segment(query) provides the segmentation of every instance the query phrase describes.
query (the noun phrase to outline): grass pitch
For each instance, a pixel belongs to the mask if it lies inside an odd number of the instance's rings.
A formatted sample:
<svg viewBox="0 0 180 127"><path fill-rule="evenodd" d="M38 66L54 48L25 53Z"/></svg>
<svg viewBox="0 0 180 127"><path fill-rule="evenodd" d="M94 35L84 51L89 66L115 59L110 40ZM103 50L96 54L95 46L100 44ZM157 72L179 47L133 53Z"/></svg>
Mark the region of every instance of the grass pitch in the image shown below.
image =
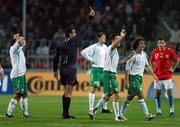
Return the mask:
<svg viewBox="0 0 180 127"><path fill-rule="evenodd" d="M62 108L61 103L61 97L53 96L29 96L28 100L29 102L29 112L31 116L31 118L27 119L22 118L22 113L19 104L16 107L13 113L15 117L11 118L0 118L0 127L180 127L180 99L177 99L173 102L175 102L175 110L176 116L172 118L171 119L168 115L169 112L168 101L165 99L162 100L162 110L163 116L159 117L155 117L157 118L152 121L147 121L137 101L137 99L135 99L131 102L125 115L128 119L128 121L120 122L114 121L114 113L109 114L105 114L98 112L97 111L96 120L90 120L88 114L88 97L72 97L71 113L77 117L77 119L73 120L65 120L61 119ZM7 109L8 104L11 97L12 96L1 95L0 98L0 115L4 115ZM151 113L155 114L154 101L151 99L146 99L147 104L149 109ZM108 102L108 107L112 109L112 101ZM121 106L124 99L120 98L120 105ZM98 100L98 98L96 98L96 103Z"/></svg>

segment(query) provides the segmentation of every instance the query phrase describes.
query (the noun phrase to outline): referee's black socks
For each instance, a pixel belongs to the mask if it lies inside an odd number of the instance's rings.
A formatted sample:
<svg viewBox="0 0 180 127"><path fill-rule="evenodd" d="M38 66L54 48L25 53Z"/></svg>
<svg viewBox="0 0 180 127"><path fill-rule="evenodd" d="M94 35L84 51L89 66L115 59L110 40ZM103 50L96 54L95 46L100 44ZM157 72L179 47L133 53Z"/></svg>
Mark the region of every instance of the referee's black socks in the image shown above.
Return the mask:
<svg viewBox="0 0 180 127"><path fill-rule="evenodd" d="M69 97L65 97L63 94L62 98L63 108L63 116L64 118L69 117L69 109L71 101L71 98Z"/></svg>

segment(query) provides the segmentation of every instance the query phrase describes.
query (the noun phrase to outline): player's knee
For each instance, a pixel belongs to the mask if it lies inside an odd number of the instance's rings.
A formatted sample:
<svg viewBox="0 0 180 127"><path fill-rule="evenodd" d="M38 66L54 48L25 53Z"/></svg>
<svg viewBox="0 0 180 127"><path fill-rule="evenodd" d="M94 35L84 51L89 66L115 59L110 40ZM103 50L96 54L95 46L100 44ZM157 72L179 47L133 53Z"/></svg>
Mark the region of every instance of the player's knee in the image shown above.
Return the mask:
<svg viewBox="0 0 180 127"><path fill-rule="evenodd" d="M14 99L18 101L20 100L21 96L21 94L20 93L16 93L14 96Z"/></svg>
<svg viewBox="0 0 180 127"><path fill-rule="evenodd" d="M96 87L91 87L90 91L91 93L95 93L96 91Z"/></svg>
<svg viewBox="0 0 180 127"><path fill-rule="evenodd" d="M126 100L131 101L134 97L135 96L127 96Z"/></svg>
<svg viewBox="0 0 180 127"><path fill-rule="evenodd" d="M154 92L156 97L159 97L161 93L161 90L155 90L155 92Z"/></svg>
<svg viewBox="0 0 180 127"><path fill-rule="evenodd" d="M65 93L64 91L64 96L67 97L71 97L72 93L68 91L66 91Z"/></svg>
<svg viewBox="0 0 180 127"><path fill-rule="evenodd" d="M143 95L142 94L138 94L138 99L141 100L139 99L144 99Z"/></svg>
<svg viewBox="0 0 180 127"><path fill-rule="evenodd" d="M25 94L21 96L24 98L27 98L27 94Z"/></svg>
<svg viewBox="0 0 180 127"><path fill-rule="evenodd" d="M173 94L172 89L168 89L167 91L167 95L170 96L174 95Z"/></svg>

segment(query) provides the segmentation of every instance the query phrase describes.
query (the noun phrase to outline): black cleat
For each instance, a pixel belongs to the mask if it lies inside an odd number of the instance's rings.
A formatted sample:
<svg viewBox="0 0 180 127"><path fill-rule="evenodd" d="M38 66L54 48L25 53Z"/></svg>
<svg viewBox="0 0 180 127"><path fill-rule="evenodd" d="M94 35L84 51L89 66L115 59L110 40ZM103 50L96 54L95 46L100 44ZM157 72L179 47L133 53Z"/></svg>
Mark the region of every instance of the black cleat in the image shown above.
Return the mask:
<svg viewBox="0 0 180 127"><path fill-rule="evenodd" d="M76 119L76 117L74 116L70 116L71 119Z"/></svg>
<svg viewBox="0 0 180 127"><path fill-rule="evenodd" d="M28 115L23 114L23 116L21 117L26 118L30 118L30 116Z"/></svg>
<svg viewBox="0 0 180 127"><path fill-rule="evenodd" d="M7 118L11 118L15 116L11 115L8 115L6 112L5 117Z"/></svg>
<svg viewBox="0 0 180 127"><path fill-rule="evenodd" d="M169 117L174 117L175 115L175 113L174 112L170 112L169 115Z"/></svg>
<svg viewBox="0 0 180 127"><path fill-rule="evenodd" d="M90 119L95 120L95 115L94 111L90 111L89 113Z"/></svg>
<svg viewBox="0 0 180 127"><path fill-rule="evenodd" d="M119 116L116 118L115 117L115 121L124 121L123 117Z"/></svg>
<svg viewBox="0 0 180 127"><path fill-rule="evenodd" d="M62 119L76 119L76 117L75 116L67 115L62 115Z"/></svg>
<svg viewBox="0 0 180 127"><path fill-rule="evenodd" d="M150 121L154 119L155 117L155 115L150 114L147 116L147 120Z"/></svg>
<svg viewBox="0 0 180 127"><path fill-rule="evenodd" d="M159 117L163 115L159 112L155 115Z"/></svg>
<svg viewBox="0 0 180 127"><path fill-rule="evenodd" d="M112 113L113 111L109 109L103 109L102 107L101 113Z"/></svg>

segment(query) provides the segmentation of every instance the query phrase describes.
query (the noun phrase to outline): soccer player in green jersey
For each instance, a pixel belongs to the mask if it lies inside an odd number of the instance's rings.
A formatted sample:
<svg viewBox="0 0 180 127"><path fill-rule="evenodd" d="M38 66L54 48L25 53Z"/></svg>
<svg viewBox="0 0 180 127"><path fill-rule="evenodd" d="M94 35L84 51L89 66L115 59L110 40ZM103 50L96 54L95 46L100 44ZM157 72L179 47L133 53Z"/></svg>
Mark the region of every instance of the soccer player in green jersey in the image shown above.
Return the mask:
<svg viewBox="0 0 180 127"><path fill-rule="evenodd" d="M126 31L124 30L122 30L120 34L113 35L112 34L110 38L111 42L111 45L109 45L106 51L104 64L103 75L103 88L104 94L105 96L100 99L97 104L95 108L92 113L89 114L92 119L95 119L95 115L98 109L102 107L105 102L109 101L110 97L114 94L113 107L115 116L115 120L117 121L121 121L121 119L119 119L119 100L118 89L118 85L117 83L115 74L117 73L117 67L119 63L124 63L130 58L127 58L123 60L119 61L119 54L117 50L117 46L118 48L123 39L126 34ZM131 57L130 55L129 57Z"/></svg>
<svg viewBox="0 0 180 127"><path fill-rule="evenodd" d="M14 97L10 100L7 111L5 115L5 116L9 118L12 117L12 113L16 105L20 99L22 99L21 100L20 104L23 112L23 116L24 118L28 118L29 117L28 108L27 91L27 87L25 75L26 69L26 59L24 55L23 48L26 44L26 42L24 38L18 34L15 34L13 39L12 46L11 46L9 51L11 60L12 68L10 75L10 77L12 81L14 92Z"/></svg>
<svg viewBox="0 0 180 127"><path fill-rule="evenodd" d="M136 54L130 59L126 62L125 75L125 89L129 90L128 91L128 94L125 100L124 101L120 111L120 119L128 120L124 117L124 114L126 110L129 105L130 101L136 96L138 97L138 101L145 115L148 120L152 120L155 116L149 113L147 106L144 100L142 88L141 83L142 85L142 80L144 69L146 68L147 71L153 74L154 77L157 81L157 78L155 74L153 72L149 65L147 60L147 56L145 52L143 51L145 47L145 41L143 37L137 37L135 41L134 42L133 46L133 50L135 50Z"/></svg>
<svg viewBox="0 0 180 127"><path fill-rule="evenodd" d="M96 92L98 88L103 87L102 78L103 71L104 65L105 54L107 49L107 46L104 44L106 40L106 36L105 33L101 32L99 32L96 37L96 43L86 48L81 51L81 55L88 61L91 63L91 68L90 81L91 89L90 87L89 98L89 112L93 112L94 107L95 93ZM113 112L111 110L107 108L107 103L104 103L103 107L101 111L103 113L109 113Z"/></svg>

